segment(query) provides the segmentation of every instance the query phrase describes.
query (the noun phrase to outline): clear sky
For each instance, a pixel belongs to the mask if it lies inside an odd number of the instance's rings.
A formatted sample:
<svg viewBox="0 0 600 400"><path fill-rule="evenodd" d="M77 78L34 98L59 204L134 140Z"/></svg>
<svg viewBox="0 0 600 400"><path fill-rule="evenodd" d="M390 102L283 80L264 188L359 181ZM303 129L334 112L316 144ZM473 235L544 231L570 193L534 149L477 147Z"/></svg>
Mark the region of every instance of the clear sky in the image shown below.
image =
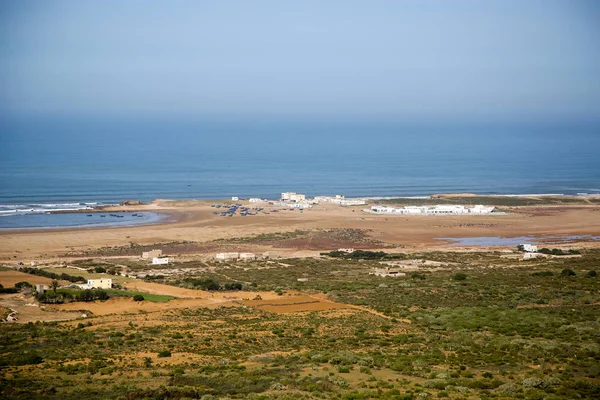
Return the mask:
<svg viewBox="0 0 600 400"><path fill-rule="evenodd" d="M353 115L427 118L434 117L464 118L529 117L600 118L600 1L596 0L406 1L176 1L91 1L3 0L0 4L0 111L7 113L28 112L223 115Z"/></svg>

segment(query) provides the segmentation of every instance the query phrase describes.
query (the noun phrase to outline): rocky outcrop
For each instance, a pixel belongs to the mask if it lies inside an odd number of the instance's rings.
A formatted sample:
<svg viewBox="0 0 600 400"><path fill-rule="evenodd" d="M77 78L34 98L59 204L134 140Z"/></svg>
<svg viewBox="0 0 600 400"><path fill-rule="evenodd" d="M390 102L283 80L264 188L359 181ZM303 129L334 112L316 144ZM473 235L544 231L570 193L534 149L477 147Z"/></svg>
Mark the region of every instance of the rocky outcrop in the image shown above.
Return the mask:
<svg viewBox="0 0 600 400"><path fill-rule="evenodd" d="M142 203L138 200L125 200L120 203L121 206L130 206L141 205Z"/></svg>

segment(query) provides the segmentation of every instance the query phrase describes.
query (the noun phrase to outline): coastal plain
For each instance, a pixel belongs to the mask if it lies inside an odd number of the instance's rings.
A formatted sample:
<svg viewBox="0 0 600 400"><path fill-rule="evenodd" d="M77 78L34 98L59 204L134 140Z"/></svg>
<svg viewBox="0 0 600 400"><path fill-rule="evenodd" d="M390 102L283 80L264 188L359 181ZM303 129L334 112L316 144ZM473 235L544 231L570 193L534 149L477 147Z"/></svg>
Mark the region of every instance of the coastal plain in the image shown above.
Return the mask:
<svg viewBox="0 0 600 400"><path fill-rule="evenodd" d="M425 202L497 204L497 212L487 215L418 216L374 214L362 211L369 206L347 207L324 203L302 211L258 204L264 211L251 216L221 216L214 206L234 203L230 201L158 200L142 205L109 207L97 213L155 211L168 216L161 224L106 228L0 231L0 283L4 288L19 287L19 291L0 295L0 313L5 321L0 326L0 397L10 399L82 399L299 399L413 399L436 398L465 399L535 399L598 398L600 394L600 287L596 273L600 266L600 200L593 197L542 197L496 198L450 195ZM107 299L81 299L82 290L71 284L106 278L113 280ZM530 260L522 252L502 239L529 240L552 251ZM252 252L259 257L251 260L215 260L216 252ZM141 254L159 248L170 263L156 266ZM483 245L458 245L448 238L487 238ZM389 199L376 201L390 205L405 205L426 200ZM46 296L23 284L46 285Z"/></svg>
<svg viewBox="0 0 600 400"><path fill-rule="evenodd" d="M136 206L122 206L106 208L105 212L128 211L153 211L170 215L166 221L160 224L114 228L49 229L14 231L0 231L0 260L7 262L18 260L44 260L84 251L133 243L141 245L186 241L204 245L187 251L211 254L222 247L217 241L243 237L301 230L357 229L365 232L373 242L379 242L389 247L397 247L409 249L446 248L449 243L441 238L490 237L573 237L567 242L582 241L594 247L599 241L585 238L600 235L600 202L582 202L573 204L563 199L556 203L527 206L500 206L501 215L453 216L432 217L426 216L373 215L362 212L362 207L342 207L332 204L315 206L302 212L282 209L279 213L261 214L253 216L228 218L213 214L215 201L190 200L186 201L156 200L146 205ZM323 237L321 240L288 242L279 244L278 251L288 255L301 254L308 255L332 249ZM263 251L272 248L259 243L245 243L243 247L248 251ZM361 243L340 240L329 244L350 247L365 248Z"/></svg>

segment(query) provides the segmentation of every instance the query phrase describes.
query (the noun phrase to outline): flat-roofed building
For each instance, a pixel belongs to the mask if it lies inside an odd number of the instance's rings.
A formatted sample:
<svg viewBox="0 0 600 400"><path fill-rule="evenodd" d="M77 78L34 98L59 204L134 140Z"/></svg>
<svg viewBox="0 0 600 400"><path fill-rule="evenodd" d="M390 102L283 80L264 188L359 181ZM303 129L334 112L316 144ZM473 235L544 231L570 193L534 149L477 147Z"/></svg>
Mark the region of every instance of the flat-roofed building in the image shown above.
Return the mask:
<svg viewBox="0 0 600 400"><path fill-rule="evenodd" d="M281 200L286 201L290 201L295 202L304 201L307 199L306 198L305 194L300 194L293 192L283 192L281 196Z"/></svg>
<svg viewBox="0 0 600 400"><path fill-rule="evenodd" d="M110 278L102 278L100 279L88 279L87 283L87 287L90 289L97 288L104 289L108 289L112 288L112 279Z"/></svg>

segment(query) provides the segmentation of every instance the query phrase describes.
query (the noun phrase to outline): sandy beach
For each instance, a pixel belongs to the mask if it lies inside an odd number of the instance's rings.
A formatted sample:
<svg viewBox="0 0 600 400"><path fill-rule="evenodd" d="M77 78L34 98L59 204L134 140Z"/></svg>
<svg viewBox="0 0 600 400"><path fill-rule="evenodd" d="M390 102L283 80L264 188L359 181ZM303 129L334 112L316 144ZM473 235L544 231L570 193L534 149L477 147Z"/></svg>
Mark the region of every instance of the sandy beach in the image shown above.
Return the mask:
<svg viewBox="0 0 600 400"><path fill-rule="evenodd" d="M209 244L216 240L246 237L253 235L300 230L331 229L355 229L364 231L371 240L385 243L388 248L395 246L407 250L439 247L447 243L437 238L540 236L600 235L600 207L596 205L559 205L516 207L503 207L507 212L501 215L453 216L400 216L367 214L361 210L366 207L343 207L331 204L319 205L303 212L286 210L266 215L228 218L213 214L212 201L179 201L157 200L147 205L110 207L105 211L153 211L169 214L168 221L160 224L114 228L56 229L13 231L0 231L0 261L10 263L53 259L64 255L111 246L125 246L131 243L146 245L157 243L189 241L201 244ZM285 248L280 247L278 251L289 254L300 252L322 251L327 248L326 243L292 242ZM244 245L245 250L265 251L271 246L250 243ZM598 245L598 241L583 239L587 247ZM214 251L215 246L205 246L205 250L199 249L198 253Z"/></svg>

